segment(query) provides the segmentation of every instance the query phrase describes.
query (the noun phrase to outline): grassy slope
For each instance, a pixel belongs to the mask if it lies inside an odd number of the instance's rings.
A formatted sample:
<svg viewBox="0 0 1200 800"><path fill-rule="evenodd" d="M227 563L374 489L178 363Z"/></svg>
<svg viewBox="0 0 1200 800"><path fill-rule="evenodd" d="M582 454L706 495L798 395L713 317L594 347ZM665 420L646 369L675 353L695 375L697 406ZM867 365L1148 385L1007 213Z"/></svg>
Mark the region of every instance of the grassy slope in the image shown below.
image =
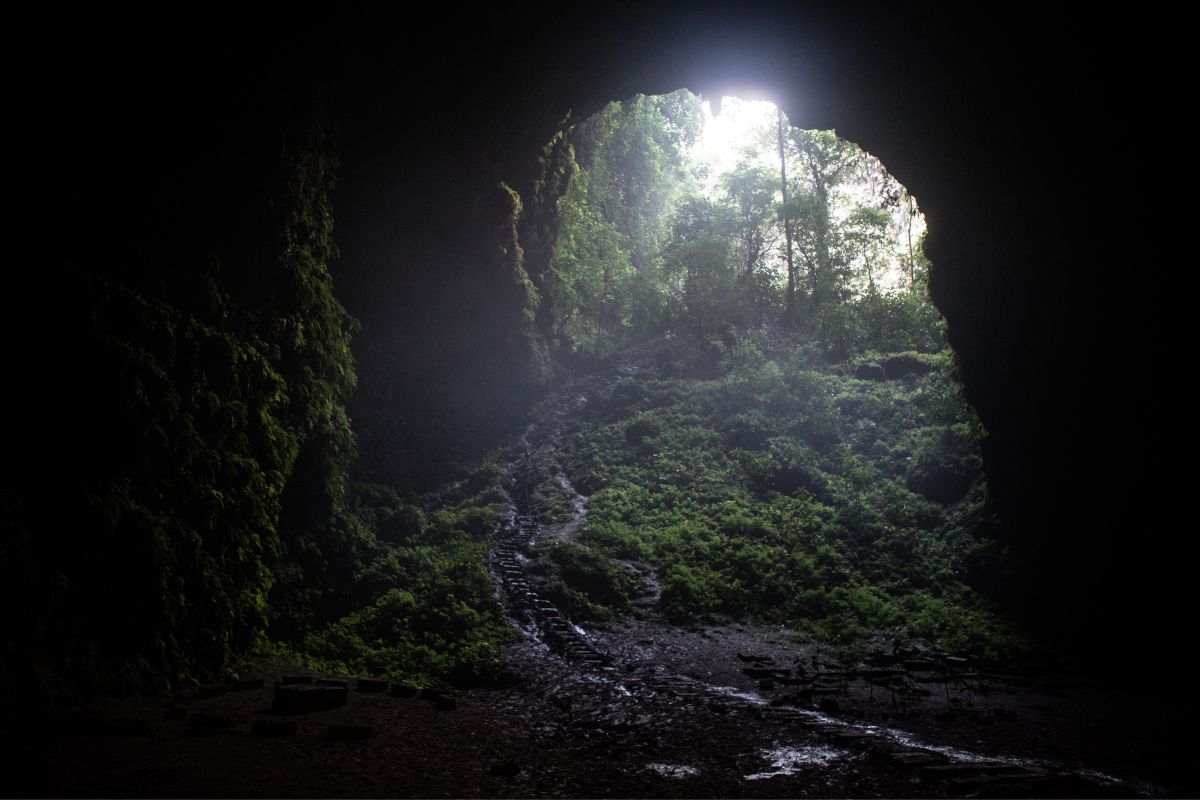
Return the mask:
<svg viewBox="0 0 1200 800"><path fill-rule="evenodd" d="M595 381L576 431L537 465L541 481L530 498L544 523L565 522L572 513L571 495L558 478L561 470L589 500L587 519L575 541L549 543L534 569L553 573L550 595L577 617L605 617L631 610L642 583L623 562L640 562L658 574L664 615L677 623L749 617L793 626L834 644L854 648L872 634L917 639L948 649L1000 653L1021 645L984 597L970 585L972 576L1001 573L1003 553L986 535L991 525L978 449L981 428L958 394L948 353L905 355L923 373L885 380L872 367L894 356L869 353L832 367L802 348L749 333L737 345L679 346L659 354L659 377L623 378L609 385ZM500 457L495 455L438 492L408 503L382 487L359 487L358 512L365 532L353 582L335 619L278 650L338 672L385 675L426 685L485 677L500 668L500 649L515 636L495 606L493 586L484 564L489 535L504 506Z"/></svg>
<svg viewBox="0 0 1200 800"><path fill-rule="evenodd" d="M980 534L989 528L979 450L980 426L957 393L948 353L906 356L920 373L890 380L854 378L858 366L884 363L890 357L871 353L837 367L817 367L819 360L795 346L772 345L758 333L720 350L718 365L705 377L622 379L589 402L590 411L567 457L567 471L581 492L590 495L589 516L578 540L592 553L559 553L556 561L593 561L591 574L575 588L607 594L591 598L612 605L612 589L627 582L598 574L619 572L618 558L653 564L662 583L661 607L673 621L747 616L804 628L828 641L850 644L874 633L917 638L950 649L1002 651L1019 644L982 596L966 582L970 575L996 568L1000 550ZM662 374L688 374L688 352L662 354Z"/></svg>

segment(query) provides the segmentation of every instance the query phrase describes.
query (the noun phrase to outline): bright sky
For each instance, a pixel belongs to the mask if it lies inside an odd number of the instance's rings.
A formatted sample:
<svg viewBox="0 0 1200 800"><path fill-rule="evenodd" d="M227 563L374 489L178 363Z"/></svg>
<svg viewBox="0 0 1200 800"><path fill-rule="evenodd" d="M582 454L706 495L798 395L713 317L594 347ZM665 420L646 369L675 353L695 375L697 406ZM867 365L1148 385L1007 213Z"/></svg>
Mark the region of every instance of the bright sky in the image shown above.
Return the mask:
<svg viewBox="0 0 1200 800"><path fill-rule="evenodd" d="M769 135L775 124L776 116L776 106L768 101L747 101L732 97L723 97L718 104L719 113L715 114L710 100L703 100L702 105L705 121L702 134L693 151L693 155L702 163L709 167L709 177L705 187L707 193L714 195L718 176L733 169L742 155L745 147L755 142L763 135Z"/></svg>
<svg viewBox="0 0 1200 800"><path fill-rule="evenodd" d="M691 151L692 157L708 168L703 190L709 198L716 199L721 193L719 179L722 174L730 171L745 157L747 148L757 153L757 164L775 171L779 169L776 139L777 107L769 101L748 101L733 97L722 97L714 114L712 101L704 100L701 105L704 116L704 125L700 138ZM892 211L891 236L897 251L890 269L874 276L882 287L899 287L903 277L901 252L906 249L908 231L906 213L898 208ZM871 191L865 178L857 176L837 186L833 197L835 218L844 217L856 203L871 203ZM924 217L918 213L912 224L912 237L917 240L925 227Z"/></svg>

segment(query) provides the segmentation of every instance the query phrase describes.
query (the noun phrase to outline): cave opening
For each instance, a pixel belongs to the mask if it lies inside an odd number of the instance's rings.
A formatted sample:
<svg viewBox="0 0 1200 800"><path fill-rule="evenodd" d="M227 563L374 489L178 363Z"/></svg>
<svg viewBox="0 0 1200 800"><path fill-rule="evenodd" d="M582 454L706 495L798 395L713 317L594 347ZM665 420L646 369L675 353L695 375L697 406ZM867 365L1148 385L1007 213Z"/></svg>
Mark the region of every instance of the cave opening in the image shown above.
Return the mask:
<svg viewBox="0 0 1200 800"><path fill-rule="evenodd" d="M994 577L1004 566L979 454L984 428L961 394L939 316L927 293L929 262L923 254L924 219L913 197L876 158L830 131L799 130L769 101L722 97L715 104L687 90L615 101L559 132L541 153L538 192L524 208L533 242L524 265L537 292L537 317L563 393L578 392L591 411L571 411L572 431L537 453L519 480L526 513L566 533L536 555L548 580L541 590L578 620L626 614L647 596L676 624L753 619L792 626L850 653L910 648L1008 658L1025 645L998 607Z"/></svg>
<svg viewBox="0 0 1200 800"><path fill-rule="evenodd" d="M1142 173L1108 166L1144 159L1111 97L1132 69L1110 44L1132 34L1084 36L1078 18L932 13L731 9L721 14L688 7L605 9L447 11L442 47L404 48L395 30L229 33L221 20L195 42L50 26L49 59L21 89L37 212L51 246L13 274L9 296L27 300L4 320L13 352L11 478L0 491L0 588L7 614L0 657L0 734L41 794L241 795L370 793L579 795L770 794L901 795L969 785L1015 792L1163 794L1169 790L1107 777L1162 779L1189 786L1187 683L1161 679L1184 646L1190 581L1176 510L1180 470L1155 469L1146 421L1161 419L1162 394L1121 374L1162 326L1161 281L1134 280L1153 222L1099 231L1095 198L1143 194ZM786 252L746 265L754 237L736 240L718 206L731 204L720 180L638 244L624 241L618 200L597 211L566 198L568 171L595 170L560 121L567 108L602 111L607 100L691 85L715 101L742 85L770 85L800 128L832 127L882 157L921 199L933 269L866 271L870 216L810 273L803 259L822 227L795 213L795 319L787 320ZM347 698L346 705L260 726L278 683ZM927 278L956 353L897 338L931 310L902 290ZM1004 596L1039 635L1029 659L990 601ZM588 245L608 255L609 278L569 268ZM956 371L986 428L987 485L979 477L981 425L956 393ZM365 748L355 770L323 769L343 747ZM291 736L295 757L276 758L274 735ZM789 178L802 181L807 160L791 153ZM1001 539L987 498L1006 515ZM74 714L99 695L96 717ZM860 760L848 741L884 757Z"/></svg>
<svg viewBox="0 0 1200 800"><path fill-rule="evenodd" d="M870 347L937 348L943 346L927 291L929 264L923 253L924 217L912 195L876 158L830 131L796 130L773 102L721 96L714 103L685 90L615 102L569 128L551 147L566 190L555 202L553 246L546 263L533 263L543 303L550 305L549 335L558 346L600 352L620 342L623 334L655 332L682 326L698 334L710 334L720 323L777 324L821 332L832 354L842 357ZM837 315L855 319L834 335ZM886 318L909 316L908 324Z"/></svg>

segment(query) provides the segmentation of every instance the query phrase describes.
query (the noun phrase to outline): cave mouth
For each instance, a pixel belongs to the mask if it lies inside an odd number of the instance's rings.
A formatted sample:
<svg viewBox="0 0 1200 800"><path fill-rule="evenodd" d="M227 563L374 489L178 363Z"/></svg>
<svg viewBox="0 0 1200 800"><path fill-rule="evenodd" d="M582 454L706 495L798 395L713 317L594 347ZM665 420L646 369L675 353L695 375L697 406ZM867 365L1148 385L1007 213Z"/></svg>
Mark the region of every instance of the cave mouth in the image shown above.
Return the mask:
<svg viewBox="0 0 1200 800"><path fill-rule="evenodd" d="M997 542L979 448L985 430L961 395L940 318L927 293L929 263L922 251L925 222L914 199L877 159L830 131L796 130L774 104L724 97L716 105L686 90L614 102L557 134L541 154L539 193L526 208L528 231L551 231L552 247L529 249L528 272L541 300L537 316L560 369L577 379L615 366L619 379L589 392L589 415L558 462L540 468L525 491L544 524L574 524L578 537L553 546L546 569L563 583L554 598L578 618L630 607L637 582L625 574L630 563L650 568L660 584L659 610L675 622L751 617L787 625L850 648L896 641L948 651L1007 654L1023 644L992 600L1005 555ZM576 493L588 496L586 521L574 517Z"/></svg>
<svg viewBox="0 0 1200 800"><path fill-rule="evenodd" d="M945 345L937 314L928 298L929 261L923 255L924 217L912 195L876 158L832 131L796 129L772 102L724 96L712 101L684 90L614 102L567 129L546 150L556 153L566 189L555 201L555 242L538 276L544 304L543 317L554 343L571 351L601 352L626 342L628 336L683 328L704 336L725 325L748 327L775 321L828 343L832 355L843 358L857 351L891 349L939 350Z"/></svg>

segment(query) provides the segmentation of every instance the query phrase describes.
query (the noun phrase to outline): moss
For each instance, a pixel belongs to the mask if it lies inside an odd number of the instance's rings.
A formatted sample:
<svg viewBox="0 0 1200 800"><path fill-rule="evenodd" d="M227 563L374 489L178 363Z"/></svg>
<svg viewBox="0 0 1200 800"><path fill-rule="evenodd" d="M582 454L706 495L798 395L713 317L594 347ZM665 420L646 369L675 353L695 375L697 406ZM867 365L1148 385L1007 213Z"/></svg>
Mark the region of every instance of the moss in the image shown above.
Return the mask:
<svg viewBox="0 0 1200 800"><path fill-rule="evenodd" d="M848 645L872 633L922 636L949 647L977 641L1013 644L1005 626L988 602L967 585L967 564L979 560L980 541L991 529L974 493L930 497L907 486L906 477L934 457L956 464L972 488L982 486L977 422L957 394L945 355L915 354L931 371L905 380L868 383L788 348L760 341L747 356L725 362L720 377L645 379L621 382L605 395L609 407L580 428L565 463L567 473L590 489L589 514L579 539L594 551L616 558L644 561L657 570L662 586L662 610L674 621L745 616L791 625ZM630 399L615 407L610 398L619 391Z"/></svg>

